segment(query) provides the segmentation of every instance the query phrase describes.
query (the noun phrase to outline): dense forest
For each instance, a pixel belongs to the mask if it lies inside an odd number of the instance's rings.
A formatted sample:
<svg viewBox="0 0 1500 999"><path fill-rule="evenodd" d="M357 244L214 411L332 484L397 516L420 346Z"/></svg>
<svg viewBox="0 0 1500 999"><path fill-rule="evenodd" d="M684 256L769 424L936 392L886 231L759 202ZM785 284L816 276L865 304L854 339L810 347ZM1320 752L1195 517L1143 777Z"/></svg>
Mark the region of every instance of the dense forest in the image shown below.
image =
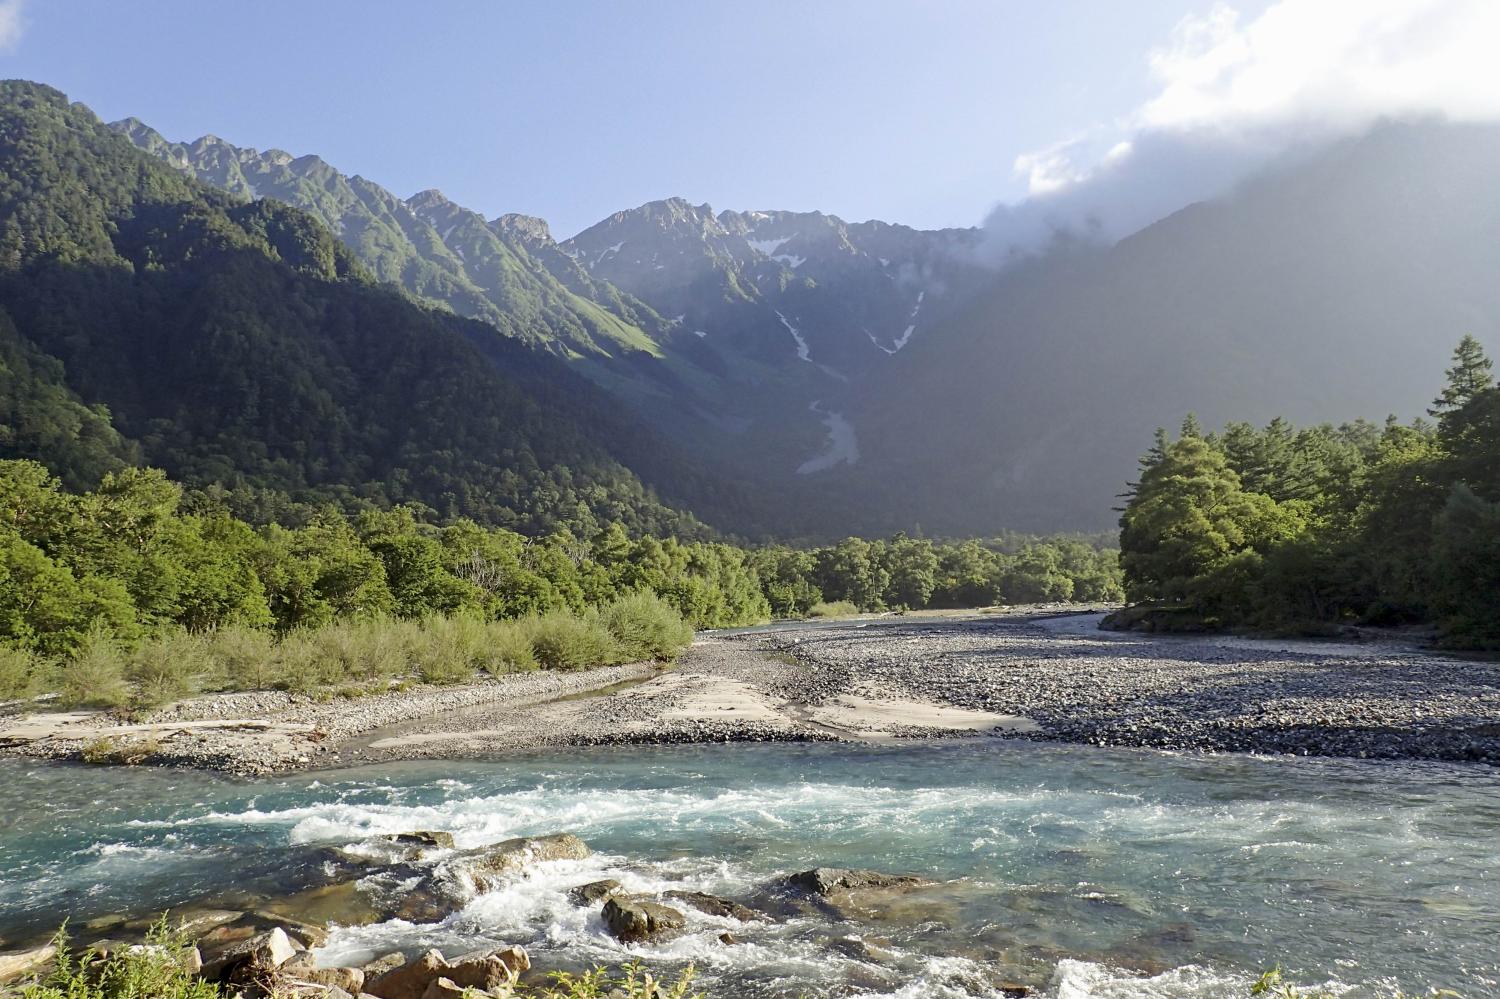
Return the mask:
<svg viewBox="0 0 1500 999"><path fill-rule="evenodd" d="M1454 363L1427 419L1404 426L1391 417L1383 427L1365 422L1298 429L1279 419L1262 429L1233 423L1219 433L1206 433L1190 418L1175 441L1160 431L1121 517L1121 558L1128 598L1141 604L1116 616L1118 626L1157 628L1243 627L1317 631L1344 624L1431 623L1449 647L1500 649L1500 395L1492 364L1477 340L1466 336L1455 351Z"/></svg>

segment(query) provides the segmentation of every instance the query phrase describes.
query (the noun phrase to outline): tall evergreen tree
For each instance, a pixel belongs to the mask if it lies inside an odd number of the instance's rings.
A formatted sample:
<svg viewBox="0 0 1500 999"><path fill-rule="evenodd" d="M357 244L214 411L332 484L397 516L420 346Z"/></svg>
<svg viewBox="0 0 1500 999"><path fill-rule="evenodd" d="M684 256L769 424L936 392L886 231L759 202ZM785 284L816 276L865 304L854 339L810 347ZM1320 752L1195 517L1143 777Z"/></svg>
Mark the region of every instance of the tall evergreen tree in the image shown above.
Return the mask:
<svg viewBox="0 0 1500 999"><path fill-rule="evenodd" d="M1447 383L1429 410L1429 414L1441 419L1445 416L1461 409L1495 384L1493 364L1476 338L1466 333L1453 353L1454 365L1446 370Z"/></svg>

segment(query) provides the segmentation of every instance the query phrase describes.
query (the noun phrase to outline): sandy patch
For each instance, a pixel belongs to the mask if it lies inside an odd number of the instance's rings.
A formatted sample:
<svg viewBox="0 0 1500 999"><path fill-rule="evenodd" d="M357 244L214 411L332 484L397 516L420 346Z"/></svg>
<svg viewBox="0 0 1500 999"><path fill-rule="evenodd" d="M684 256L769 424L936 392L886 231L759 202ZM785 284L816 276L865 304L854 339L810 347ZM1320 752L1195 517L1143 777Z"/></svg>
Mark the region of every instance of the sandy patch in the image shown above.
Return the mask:
<svg viewBox="0 0 1500 999"><path fill-rule="evenodd" d="M27 742L50 739L65 740L88 740L108 738L169 740L179 735L191 735L209 732L242 732L268 736L296 736L311 734L316 729L312 724L289 722L273 722L261 719L225 719L185 722L100 725L100 712L60 712L56 713L23 716L12 723L0 728L0 741Z"/></svg>
<svg viewBox="0 0 1500 999"><path fill-rule="evenodd" d="M879 698L848 693L811 709L810 718L819 724L871 735L892 735L913 728L959 731L1000 731L1012 733L1034 732L1039 728L1035 722L1025 717L948 706L932 702L902 698Z"/></svg>
<svg viewBox="0 0 1500 999"><path fill-rule="evenodd" d="M647 688L660 685L658 689L649 693L672 695L674 704L661 712L660 718L670 721L742 721L776 723L786 723L789 719L778 711L750 684L738 680L691 673L670 675L636 689L640 693L648 693Z"/></svg>

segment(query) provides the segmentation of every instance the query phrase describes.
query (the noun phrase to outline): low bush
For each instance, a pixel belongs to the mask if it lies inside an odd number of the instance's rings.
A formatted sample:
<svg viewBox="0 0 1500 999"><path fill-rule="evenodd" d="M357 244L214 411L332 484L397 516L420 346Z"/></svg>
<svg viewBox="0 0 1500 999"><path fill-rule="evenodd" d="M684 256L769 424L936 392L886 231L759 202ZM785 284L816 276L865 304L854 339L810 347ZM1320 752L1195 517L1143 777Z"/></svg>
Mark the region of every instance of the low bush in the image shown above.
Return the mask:
<svg viewBox="0 0 1500 999"><path fill-rule="evenodd" d="M80 757L84 762L94 764L112 764L137 765L143 762L149 757L159 751L159 743L154 734L143 738L117 740L110 737L102 737L86 743L80 750Z"/></svg>
<svg viewBox="0 0 1500 999"><path fill-rule="evenodd" d="M186 697L194 691L209 668L204 639L200 636L178 630L147 639L130 655L127 673L134 686L132 701L140 707L154 707Z"/></svg>
<svg viewBox="0 0 1500 999"><path fill-rule="evenodd" d="M815 604L807 611L808 618L830 618L855 616L858 612L858 608L852 601L823 601Z"/></svg>
<svg viewBox="0 0 1500 999"><path fill-rule="evenodd" d="M42 663L35 655L28 651L0 645L0 702L23 697L31 692L33 684L38 677Z"/></svg>
<svg viewBox="0 0 1500 999"><path fill-rule="evenodd" d="M637 592L617 598L600 610L599 619L617 642L622 656L629 660L672 659L692 642L693 630L675 609L655 593Z"/></svg>
<svg viewBox="0 0 1500 999"><path fill-rule="evenodd" d="M207 633L204 637L204 656L210 682L215 688L237 690L268 689L276 677L275 644L271 635L266 632L239 626L227 626Z"/></svg>
<svg viewBox="0 0 1500 999"><path fill-rule="evenodd" d="M222 993L218 985L198 979L191 971L190 954L192 946L183 936L169 929L165 917L148 934L146 946L120 951L101 958L91 950L78 957L73 957L65 930L60 930L53 940L58 956L51 971L39 981L19 990L23 999L219 999Z"/></svg>
<svg viewBox="0 0 1500 999"><path fill-rule="evenodd" d="M614 637L596 615L579 616L567 611L556 611L526 620L526 624L537 661L545 668L570 670L596 666L614 665L624 660Z"/></svg>
<svg viewBox="0 0 1500 999"><path fill-rule="evenodd" d="M704 999L705 993L690 991L695 974L691 965L674 981L658 980L637 962L624 967L618 976L611 976L607 969L599 968L578 975L562 972L553 974L553 984L544 986L511 985L493 994L502 999L610 999Z"/></svg>
<svg viewBox="0 0 1500 999"><path fill-rule="evenodd" d="M275 647L271 671L273 679L270 685L296 694L310 695L340 679L320 648L314 630L299 630L285 634Z"/></svg>
<svg viewBox="0 0 1500 999"><path fill-rule="evenodd" d="M486 629L488 646L483 668L493 676L498 676L508 673L535 671L539 665L527 622L507 620L491 622Z"/></svg>
<svg viewBox="0 0 1500 999"><path fill-rule="evenodd" d="M129 702L131 691L127 678L129 659L114 638L103 629L93 629L85 636L77 651L61 663L57 673L57 683L61 701L66 706L95 707L119 707Z"/></svg>
<svg viewBox="0 0 1500 999"><path fill-rule="evenodd" d="M326 625L309 634L314 646L325 662L325 672L339 680L364 681L388 679L405 673L409 666L417 626L412 623L382 618L355 621L343 620Z"/></svg>
<svg viewBox="0 0 1500 999"><path fill-rule="evenodd" d="M414 636L409 651L411 665L424 682L439 684L459 683L472 680L484 656L487 643L485 622L465 614L450 617L434 617L424 621Z"/></svg>

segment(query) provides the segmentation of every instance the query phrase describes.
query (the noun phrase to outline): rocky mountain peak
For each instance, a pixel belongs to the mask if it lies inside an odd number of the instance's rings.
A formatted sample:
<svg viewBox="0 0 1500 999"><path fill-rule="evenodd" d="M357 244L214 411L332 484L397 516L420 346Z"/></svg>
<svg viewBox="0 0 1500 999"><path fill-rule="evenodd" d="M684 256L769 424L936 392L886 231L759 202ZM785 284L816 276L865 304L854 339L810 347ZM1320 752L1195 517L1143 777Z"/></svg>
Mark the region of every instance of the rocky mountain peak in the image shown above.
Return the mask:
<svg viewBox="0 0 1500 999"><path fill-rule="evenodd" d="M489 223L490 228L502 236L512 236L530 244L538 244L551 245L555 243L548 224L543 218L517 213L507 213L496 218Z"/></svg>

